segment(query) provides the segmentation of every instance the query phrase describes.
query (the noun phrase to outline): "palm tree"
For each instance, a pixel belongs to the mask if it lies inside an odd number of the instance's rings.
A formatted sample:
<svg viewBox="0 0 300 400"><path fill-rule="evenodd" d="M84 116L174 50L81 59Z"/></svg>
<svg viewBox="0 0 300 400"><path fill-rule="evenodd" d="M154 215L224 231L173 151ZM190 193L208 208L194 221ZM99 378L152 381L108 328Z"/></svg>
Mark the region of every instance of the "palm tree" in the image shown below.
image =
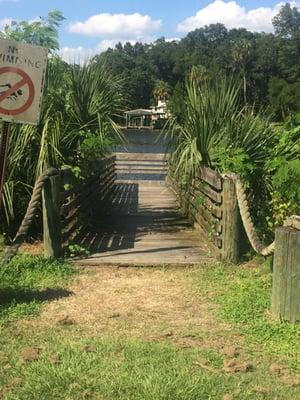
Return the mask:
<svg viewBox="0 0 300 400"><path fill-rule="evenodd" d="M65 64L59 57L52 57L49 62L46 80L46 86L42 106L40 122L37 126L25 125L13 125L11 134L9 156L7 181L4 187L4 214L1 219L8 225L22 217L24 209L27 205L34 181L48 166L59 167L65 163L72 164L78 162L78 154L80 154L80 146L89 134L99 138L96 145L101 147L100 152L104 153L112 140L120 140L121 135L114 120L116 115L122 114L123 108L122 82L118 78L113 78L102 63L92 63L81 66Z"/></svg>
<svg viewBox="0 0 300 400"><path fill-rule="evenodd" d="M171 89L170 85L166 82L162 80L157 80L155 83L155 85L153 91L153 95L156 101L160 100L165 101L168 99L169 99L171 93Z"/></svg>
<svg viewBox="0 0 300 400"><path fill-rule="evenodd" d="M234 62L242 75L243 83L243 87L244 103L246 106L247 102L247 67L251 50L251 42L246 39L242 39L235 43L232 53L233 58Z"/></svg>
<svg viewBox="0 0 300 400"><path fill-rule="evenodd" d="M184 178L184 182L190 182L202 166L218 167L222 162L222 157L230 153L237 154L242 151L250 162L258 166L264 163L268 149L272 148L271 144L273 136L270 130L268 121L260 115L255 116L250 110L240 104L240 85L234 80L230 78L206 79L200 81L196 75L192 73L186 85L185 112L180 121L173 117L169 122L166 134L170 141L171 161L178 179Z"/></svg>

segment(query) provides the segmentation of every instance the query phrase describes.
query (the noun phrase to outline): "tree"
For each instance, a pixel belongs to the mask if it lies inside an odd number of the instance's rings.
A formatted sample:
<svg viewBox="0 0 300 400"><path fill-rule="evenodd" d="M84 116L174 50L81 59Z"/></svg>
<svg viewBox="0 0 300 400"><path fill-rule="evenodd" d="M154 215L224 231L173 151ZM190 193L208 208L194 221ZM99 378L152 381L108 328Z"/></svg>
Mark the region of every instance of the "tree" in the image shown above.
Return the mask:
<svg viewBox="0 0 300 400"><path fill-rule="evenodd" d="M47 17L40 17L38 21L29 22L27 21L12 21L10 25L5 25L3 32L0 32L0 37L7 39L11 39L45 47L49 49L49 51L54 51L59 49L58 34L58 29L62 21L65 19L61 12L57 10L53 10L48 13Z"/></svg>
<svg viewBox="0 0 300 400"><path fill-rule="evenodd" d="M183 121L186 110L186 104L185 100L186 96L186 89L184 83L180 81L178 81L174 88L173 93L168 104L168 107L173 115L179 123L182 123Z"/></svg>
<svg viewBox="0 0 300 400"><path fill-rule="evenodd" d="M283 38L292 38L300 32L300 13L297 7L291 7L290 3L288 3L282 6L280 11L273 19L273 27L274 25L276 35L277 35Z"/></svg>
<svg viewBox="0 0 300 400"><path fill-rule="evenodd" d="M213 24L194 30L181 40L169 42L161 38L150 44L120 44L114 49L110 49L95 57L104 59L114 75L120 75L125 79L128 102L127 107L148 107L153 96L153 91L156 81L162 81L167 83L173 91L179 81L182 85L193 69L201 77L216 79L216 77L231 75L233 70L239 75L242 82L243 94L245 104L255 105L255 110L270 104L268 85L271 78L276 77L285 81L289 84L293 85L300 81L300 33L298 27L298 10L285 6L274 20L277 34L269 33L253 33L244 28L228 30L223 24Z"/></svg>
<svg viewBox="0 0 300 400"><path fill-rule="evenodd" d="M300 80L300 71L299 67L300 59L300 11L295 7L292 8L289 3L282 7L278 15L274 17L273 22L276 34L280 41L280 45L278 53L278 60L281 76L290 83L293 83Z"/></svg>
<svg viewBox="0 0 300 400"><path fill-rule="evenodd" d="M260 107L266 105L268 101L268 86L270 78L279 75L278 55L280 44L280 40L272 34L263 33L258 35L255 41L255 44L251 53L251 68L249 68L248 76L251 83L251 87L248 87L248 102L249 99Z"/></svg>
<svg viewBox="0 0 300 400"><path fill-rule="evenodd" d="M277 118L280 119L280 116L284 121L287 117L291 117L294 113L300 112L300 83L295 83L291 84L281 78L273 77L269 83L269 91L268 96L271 107Z"/></svg>
<svg viewBox="0 0 300 400"><path fill-rule="evenodd" d="M251 42L246 39L242 39L237 42L234 45L232 53L233 59L236 66L239 69L242 76L243 81L243 85L244 103L246 106L247 102L247 68L250 56L251 46Z"/></svg>
<svg viewBox="0 0 300 400"><path fill-rule="evenodd" d="M167 100L170 96L171 89L169 84L168 83L161 80L157 80L155 83L155 85L153 91L153 95L156 100L163 100L163 101Z"/></svg>

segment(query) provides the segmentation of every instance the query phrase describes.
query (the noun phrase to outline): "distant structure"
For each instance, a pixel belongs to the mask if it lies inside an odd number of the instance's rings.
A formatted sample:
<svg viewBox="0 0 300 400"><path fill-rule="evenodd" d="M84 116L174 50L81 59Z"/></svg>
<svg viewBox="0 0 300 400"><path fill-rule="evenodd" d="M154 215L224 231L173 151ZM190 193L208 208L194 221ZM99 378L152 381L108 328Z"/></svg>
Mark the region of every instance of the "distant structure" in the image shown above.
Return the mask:
<svg viewBox="0 0 300 400"><path fill-rule="evenodd" d="M167 119L170 115L167 105L168 101L163 99L158 99L157 105L152 107L149 109L140 109L130 110L125 112L126 120L126 128L148 128L153 129L158 128L156 129L162 128Z"/></svg>

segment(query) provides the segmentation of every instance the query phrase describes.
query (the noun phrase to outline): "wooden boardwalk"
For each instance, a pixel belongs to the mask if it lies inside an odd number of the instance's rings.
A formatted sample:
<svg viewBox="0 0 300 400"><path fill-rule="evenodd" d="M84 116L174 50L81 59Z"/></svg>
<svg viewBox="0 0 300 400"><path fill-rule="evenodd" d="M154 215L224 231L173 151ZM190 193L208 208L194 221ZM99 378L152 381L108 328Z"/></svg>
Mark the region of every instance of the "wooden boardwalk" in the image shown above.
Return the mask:
<svg viewBox="0 0 300 400"><path fill-rule="evenodd" d="M136 152L136 146L131 150L116 152L117 180L109 201L109 207L105 214L94 222L94 229L87 231L80 242L91 250L91 256L77 261L82 265L99 265L103 264L132 265L160 265L175 264L186 265L212 261L212 257L209 246L199 231L194 229L190 222L179 212L175 193L165 184L166 172L166 157L164 153L146 151L153 150L153 140L150 136L150 147L147 142L142 148L143 152Z"/></svg>

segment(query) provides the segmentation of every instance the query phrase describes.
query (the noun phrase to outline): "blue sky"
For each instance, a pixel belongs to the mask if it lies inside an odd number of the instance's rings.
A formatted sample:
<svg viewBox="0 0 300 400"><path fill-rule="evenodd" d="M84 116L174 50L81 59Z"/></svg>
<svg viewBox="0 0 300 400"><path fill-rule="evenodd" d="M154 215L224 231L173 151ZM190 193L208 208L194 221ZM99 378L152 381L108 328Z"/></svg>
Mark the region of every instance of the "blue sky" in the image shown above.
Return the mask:
<svg viewBox="0 0 300 400"><path fill-rule="evenodd" d="M24 19L31 20L37 17L46 15L49 10L56 8L63 12L66 20L60 31L60 37L61 53L65 58L92 54L103 50L119 41L124 42L129 40L133 43L137 41L150 42L161 36L171 39L183 37L192 30L210 23L222 22L229 28L243 26L253 31L272 31L271 19L278 11L283 3L278 0L129 0L14 0L0 0L0 30L2 25L12 19L20 20ZM293 0L292 4L300 8L300 0Z"/></svg>

